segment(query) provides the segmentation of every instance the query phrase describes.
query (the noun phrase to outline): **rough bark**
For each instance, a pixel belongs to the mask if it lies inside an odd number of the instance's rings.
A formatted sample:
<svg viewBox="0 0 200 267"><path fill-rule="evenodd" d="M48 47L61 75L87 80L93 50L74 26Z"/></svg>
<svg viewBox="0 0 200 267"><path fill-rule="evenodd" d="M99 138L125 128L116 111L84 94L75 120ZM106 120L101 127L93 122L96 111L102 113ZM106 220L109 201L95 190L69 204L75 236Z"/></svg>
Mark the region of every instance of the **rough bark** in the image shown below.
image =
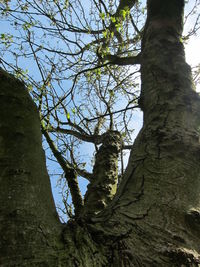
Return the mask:
<svg viewBox="0 0 200 267"><path fill-rule="evenodd" d="M148 0L148 15L143 37L141 63L142 90L140 104L144 112L144 122L143 127L133 146L128 167L124 179L108 213L108 224L114 225L115 222L119 222L116 227L116 234L120 241L116 242L119 253L114 259L113 266L200 266L200 170L199 164L200 156L199 134L200 118L200 100L193 87L190 67L185 61L184 48L181 42L182 26L182 19L184 4L183 0L171 0L167 1L159 0ZM119 236L124 232L124 238ZM114 226L111 231L114 232Z"/></svg>
<svg viewBox="0 0 200 267"><path fill-rule="evenodd" d="M45 164L45 156L42 147L39 116L36 107L24 86L21 82L1 69L0 70L0 162L0 267L64 267L68 266L73 267L107 266L107 256L106 247L95 242L85 224L80 225L74 221L69 221L67 225L61 224L58 218L51 192L50 183Z"/></svg>
<svg viewBox="0 0 200 267"><path fill-rule="evenodd" d="M118 157L120 150L122 142L120 133L116 131L108 131L103 138L102 144L97 153L95 157L95 164L93 170L93 179L89 185L88 184L88 189L85 196L85 206L83 212L83 216L89 218L93 216L103 210L113 198L116 193L118 180Z"/></svg>
<svg viewBox="0 0 200 267"><path fill-rule="evenodd" d="M1 116L1 187L1 222L0 226L1 244L0 256L1 266L27 266L114 267L137 266L200 266L200 260L200 153L199 138L200 116L200 100L193 87L190 68L185 61L183 45L180 40L182 29L182 19L184 4L184 0L148 0L148 15L142 42L141 64L142 86L140 105L144 112L144 124L133 146L127 170L117 193L106 209L97 215L92 216L90 222L70 220L64 227L60 236L60 226L55 215L55 208L51 196L48 178L44 165L44 157L41 147L41 138L38 119L35 107L19 83L2 73L1 78L2 83L0 112Z"/></svg>

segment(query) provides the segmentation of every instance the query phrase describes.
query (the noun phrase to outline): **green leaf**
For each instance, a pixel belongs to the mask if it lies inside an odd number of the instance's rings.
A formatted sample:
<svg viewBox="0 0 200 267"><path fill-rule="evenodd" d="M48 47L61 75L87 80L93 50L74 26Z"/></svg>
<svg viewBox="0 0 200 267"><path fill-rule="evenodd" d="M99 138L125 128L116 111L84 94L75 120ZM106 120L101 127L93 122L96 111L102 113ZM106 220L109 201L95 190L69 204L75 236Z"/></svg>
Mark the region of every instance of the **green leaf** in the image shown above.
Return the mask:
<svg viewBox="0 0 200 267"><path fill-rule="evenodd" d="M97 76L100 76L101 74L101 69L96 69L95 72Z"/></svg>
<svg viewBox="0 0 200 267"><path fill-rule="evenodd" d="M67 119L70 120L70 114L71 113L67 112Z"/></svg>
<svg viewBox="0 0 200 267"><path fill-rule="evenodd" d="M104 32L103 30L103 34L104 38L107 38L108 33L106 29Z"/></svg>
<svg viewBox="0 0 200 267"><path fill-rule="evenodd" d="M182 44L183 42L183 38L181 36L179 40Z"/></svg>
<svg viewBox="0 0 200 267"><path fill-rule="evenodd" d="M34 27L33 23L31 23L25 22L22 26L23 29L26 30L30 29L33 25Z"/></svg>
<svg viewBox="0 0 200 267"><path fill-rule="evenodd" d="M126 20L124 19L130 15L130 10L128 6L124 6L126 7L122 10L120 10L120 14L123 20Z"/></svg>
<svg viewBox="0 0 200 267"><path fill-rule="evenodd" d="M33 85L32 84L28 84L27 87L27 88L30 93L33 89Z"/></svg>
<svg viewBox="0 0 200 267"><path fill-rule="evenodd" d="M105 13L101 12L99 15L102 20L105 20Z"/></svg>
<svg viewBox="0 0 200 267"><path fill-rule="evenodd" d="M124 21L126 17L126 10L121 10L120 13L123 18Z"/></svg>
<svg viewBox="0 0 200 267"><path fill-rule="evenodd" d="M114 24L116 22L116 18L111 16L111 20Z"/></svg>
<svg viewBox="0 0 200 267"><path fill-rule="evenodd" d="M1 34L1 39L4 40L5 38L5 34Z"/></svg>
<svg viewBox="0 0 200 267"><path fill-rule="evenodd" d="M43 121L42 119L41 124L44 129L46 129L46 125L44 120Z"/></svg>
<svg viewBox="0 0 200 267"><path fill-rule="evenodd" d="M9 34L2 33L1 35L0 33L0 38L2 41L2 45L3 43L6 47L7 48L10 46L13 41L12 37L13 39L13 36Z"/></svg>
<svg viewBox="0 0 200 267"><path fill-rule="evenodd" d="M69 1L67 0L65 0L64 5L64 7L62 8L67 9L69 5Z"/></svg>
<svg viewBox="0 0 200 267"><path fill-rule="evenodd" d="M126 137L126 132L122 132L121 136L124 138Z"/></svg>
<svg viewBox="0 0 200 267"><path fill-rule="evenodd" d="M144 14L146 9L144 6L141 10L142 14Z"/></svg>
<svg viewBox="0 0 200 267"><path fill-rule="evenodd" d="M23 11L27 11L29 9L29 5L27 3L23 5L21 5L21 10Z"/></svg>
<svg viewBox="0 0 200 267"><path fill-rule="evenodd" d="M121 27L122 27L121 23L117 23L116 25L115 23L115 27L118 32L119 32Z"/></svg>

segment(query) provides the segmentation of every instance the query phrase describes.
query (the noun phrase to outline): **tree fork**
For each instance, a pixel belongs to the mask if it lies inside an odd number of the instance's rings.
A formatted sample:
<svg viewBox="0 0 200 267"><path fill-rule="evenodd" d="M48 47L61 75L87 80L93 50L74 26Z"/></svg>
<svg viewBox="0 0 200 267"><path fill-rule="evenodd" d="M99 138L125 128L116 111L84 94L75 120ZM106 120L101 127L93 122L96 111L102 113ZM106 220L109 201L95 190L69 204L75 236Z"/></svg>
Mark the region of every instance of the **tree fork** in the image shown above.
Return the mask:
<svg viewBox="0 0 200 267"><path fill-rule="evenodd" d="M0 258L5 266L44 266L97 267L154 266L158 267L193 266L198 267L200 263L200 160L199 132L200 120L200 99L193 89L190 67L185 63L184 49L180 39L182 31L182 20L184 4L184 0L148 0L148 15L142 42L141 65L142 89L140 104L144 112L144 124L133 146L128 166L118 192L106 209L88 223L80 225L75 221L69 221L62 233L62 242L64 249L58 249L57 233L60 229L50 191L49 183L45 168L39 165L45 160L43 155L41 161L41 136L39 129L39 120L35 118L36 108L31 103L18 88L16 80L1 73L1 87L6 89L1 92L1 138L1 200L1 218L0 229L1 241ZM19 118L23 118L23 124L18 123ZM38 131L34 126L38 123Z"/></svg>
<svg viewBox="0 0 200 267"><path fill-rule="evenodd" d="M107 261L108 247L95 242L86 225L81 221L71 220L66 224L61 224L58 218L51 192L50 183L45 164L45 156L42 147L42 142L39 117L36 106L29 95L23 83L16 79L0 68L0 119L1 123L0 130L0 221L0 266L3 267L64 267L68 266L73 267L96 267L109 266Z"/></svg>

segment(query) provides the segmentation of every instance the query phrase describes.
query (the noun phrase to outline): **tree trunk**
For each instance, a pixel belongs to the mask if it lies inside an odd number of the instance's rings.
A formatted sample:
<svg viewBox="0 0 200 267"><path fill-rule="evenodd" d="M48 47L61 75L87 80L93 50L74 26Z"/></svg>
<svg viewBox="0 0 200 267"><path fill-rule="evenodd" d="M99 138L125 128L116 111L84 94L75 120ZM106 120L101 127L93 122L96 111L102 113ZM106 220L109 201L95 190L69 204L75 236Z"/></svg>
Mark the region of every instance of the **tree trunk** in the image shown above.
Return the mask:
<svg viewBox="0 0 200 267"><path fill-rule="evenodd" d="M120 240L117 245L119 251L113 266L139 266L199 266L200 262L200 169L199 161L200 157L199 133L200 119L200 100L193 87L190 67L185 61L184 48L181 42L182 26L182 18L184 6L184 0L170 0L166 1L160 0L148 0L148 15L142 42L142 62L141 67L142 89L140 104L144 112L144 121L142 130L136 140L130 156L129 164L122 184L111 206L112 216L107 222L121 222L116 225L116 236L124 232L125 237Z"/></svg>
<svg viewBox="0 0 200 267"><path fill-rule="evenodd" d="M49 181L44 164L44 155L41 149L41 137L39 129L39 122L35 107L20 83L1 72L1 174L1 214L0 234L1 238L0 259L0 266L36 266L103 267L147 266L200 266L200 153L199 138L200 116L200 100L193 87L190 68L185 61L183 44L181 43L182 23L184 0L148 0L148 14L142 42L142 61L141 65L142 91L140 101L141 108L144 112L144 124L134 144L126 172L115 197L104 211L91 217L90 223L83 220L75 221L71 220L65 225L61 225L58 221L50 190Z"/></svg>
<svg viewBox="0 0 200 267"><path fill-rule="evenodd" d="M50 183L47 173L45 163L45 156L42 148L39 118L36 107L25 89L23 84L2 70L0 70L0 123L0 187L0 266L49 266L46 264L57 263L54 247L59 246L59 242L58 237L61 230L54 203L51 192Z"/></svg>
<svg viewBox="0 0 200 267"><path fill-rule="evenodd" d="M108 132L104 134L102 144L99 149L95 156L95 164L93 170L93 178L88 187L87 191L85 195L84 204L83 216L87 219L103 210L113 198L116 193L118 180L118 158L121 147L122 142L120 133L116 131L109 130Z"/></svg>

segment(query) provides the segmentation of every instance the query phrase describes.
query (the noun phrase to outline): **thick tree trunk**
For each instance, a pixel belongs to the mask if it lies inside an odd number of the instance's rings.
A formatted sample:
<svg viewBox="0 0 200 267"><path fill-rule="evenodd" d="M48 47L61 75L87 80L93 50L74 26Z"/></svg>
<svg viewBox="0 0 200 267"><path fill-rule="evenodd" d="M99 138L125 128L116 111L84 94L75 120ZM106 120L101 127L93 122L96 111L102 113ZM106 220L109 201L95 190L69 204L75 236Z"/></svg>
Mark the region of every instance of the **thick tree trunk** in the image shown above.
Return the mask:
<svg viewBox="0 0 200 267"><path fill-rule="evenodd" d="M44 157L41 147L41 137L36 109L21 84L1 71L1 111L1 159L0 202L1 206L0 215L0 234L1 238L0 259L0 266L30 266L109 267L142 266L200 266L200 154L199 137L200 115L200 99L193 89L190 67L185 62L183 45L180 40L182 29L182 17L184 5L184 0L148 0L148 16L145 28L142 45L142 63L141 67L142 83L142 91L140 103L144 113L144 125L134 144L126 173L116 195L108 207L98 215L94 215L89 223L82 220L78 221L70 221L64 227L59 224L51 195L48 177L44 165Z"/></svg>
<svg viewBox="0 0 200 267"><path fill-rule="evenodd" d="M181 42L182 26L182 19L184 4L184 0L170 0L166 1L160 0L148 0L148 15L142 43L142 62L141 66L142 90L140 103L144 113L144 124L132 150L129 163L123 182L111 206L112 219L108 219L108 223L121 222L121 229L117 223L116 234L119 238L123 231L125 237L118 242L119 254L114 262L113 266L199 266L200 262L200 154L199 136L200 116L200 100L193 87L190 67L185 63L184 48Z"/></svg>
<svg viewBox="0 0 200 267"><path fill-rule="evenodd" d="M1 69L0 70L0 162L0 267L40 267L88 267L93 266L98 267L107 266L107 257L106 246L96 243L93 239L87 228L84 224L80 225L74 221L69 221L67 225L61 224L58 218L51 192L50 183L45 164L45 155L42 149L40 125L39 118L36 107L24 86L21 82Z"/></svg>
<svg viewBox="0 0 200 267"><path fill-rule="evenodd" d="M57 256L53 247L59 247L59 242L58 238L60 230L60 223L57 216L51 192L50 183L45 164L45 156L42 148L39 118L36 107L25 89L23 84L2 70L0 70L0 166L0 266L46 266L51 263L57 265Z"/></svg>

